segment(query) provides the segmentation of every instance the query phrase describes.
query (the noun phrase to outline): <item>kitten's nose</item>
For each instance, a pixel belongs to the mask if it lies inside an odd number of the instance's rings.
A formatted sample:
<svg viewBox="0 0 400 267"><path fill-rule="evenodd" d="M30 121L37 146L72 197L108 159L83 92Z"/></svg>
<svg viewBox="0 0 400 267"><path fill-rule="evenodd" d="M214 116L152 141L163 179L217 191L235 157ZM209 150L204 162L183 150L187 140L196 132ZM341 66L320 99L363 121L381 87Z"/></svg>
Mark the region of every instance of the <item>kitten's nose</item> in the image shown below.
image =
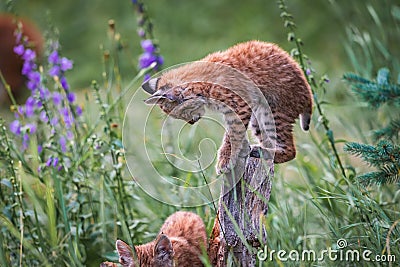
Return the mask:
<svg viewBox="0 0 400 267"><path fill-rule="evenodd" d="M192 125L197 122L200 118L200 116L196 116L194 117L189 121L187 122Z"/></svg>

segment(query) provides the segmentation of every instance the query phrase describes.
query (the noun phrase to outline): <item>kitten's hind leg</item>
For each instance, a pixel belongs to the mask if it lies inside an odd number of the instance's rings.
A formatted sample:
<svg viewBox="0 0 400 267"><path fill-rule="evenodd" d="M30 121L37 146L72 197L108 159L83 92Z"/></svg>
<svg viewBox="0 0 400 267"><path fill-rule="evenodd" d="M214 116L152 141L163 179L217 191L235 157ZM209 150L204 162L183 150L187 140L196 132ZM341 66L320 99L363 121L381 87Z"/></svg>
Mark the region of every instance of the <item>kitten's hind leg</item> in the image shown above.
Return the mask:
<svg viewBox="0 0 400 267"><path fill-rule="evenodd" d="M259 112L259 110L254 114L253 112L250 123L250 127L254 136L256 137L259 142L260 146L256 145L252 146L250 154L250 157L269 159L273 159L276 145L276 129L274 120L272 116L269 112L263 111L265 112ZM262 125L262 127L259 126Z"/></svg>
<svg viewBox="0 0 400 267"><path fill-rule="evenodd" d="M259 141L261 146L253 146L250 155L252 157L268 159L274 159L274 163L281 163L289 161L293 159L296 154L296 150L294 145L292 129L293 128L292 123L286 121L279 117L279 115L274 117L276 118L275 121L261 119L259 122L254 118L252 117L251 123L251 127L255 136L256 136ZM262 130L259 125L261 122L264 126Z"/></svg>
<svg viewBox="0 0 400 267"><path fill-rule="evenodd" d="M283 163L291 160L295 158L296 154L296 149L294 144L293 135L292 128L293 130L293 126L291 123L283 122L277 129L277 141L274 160L275 163Z"/></svg>
<svg viewBox="0 0 400 267"><path fill-rule="evenodd" d="M238 115L231 110L227 110L229 111L224 112L224 115L227 126L226 132L224 136L223 142L218 152L217 174L228 173L235 166L243 145L246 138L246 131L250 118L251 117L247 115L251 113L249 112L243 113Z"/></svg>
<svg viewBox="0 0 400 267"><path fill-rule="evenodd" d="M232 158L231 157L231 144L229 136L226 132L225 134L222 143L222 144L218 151L218 160L217 164L216 169L218 175L225 173L229 171L231 167L231 163L230 162Z"/></svg>
<svg viewBox="0 0 400 267"><path fill-rule="evenodd" d="M245 135L245 131L243 134L239 134L235 136L232 136L227 133L225 133L222 145L218 151L218 161L216 169L218 175L229 172L235 167L240 153L242 149L242 144L247 143L248 145L247 139L244 143Z"/></svg>

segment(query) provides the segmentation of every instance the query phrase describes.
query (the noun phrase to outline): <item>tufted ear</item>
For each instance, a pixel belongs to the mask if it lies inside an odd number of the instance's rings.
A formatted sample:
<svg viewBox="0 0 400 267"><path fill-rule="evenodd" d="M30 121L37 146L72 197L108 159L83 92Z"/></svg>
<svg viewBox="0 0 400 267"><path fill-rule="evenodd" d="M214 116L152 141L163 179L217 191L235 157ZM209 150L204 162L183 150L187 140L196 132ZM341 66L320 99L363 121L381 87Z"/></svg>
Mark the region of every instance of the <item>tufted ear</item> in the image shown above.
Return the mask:
<svg viewBox="0 0 400 267"><path fill-rule="evenodd" d="M163 266L173 266L173 259L174 253L173 249L172 244L167 235L161 234L158 239L157 241L154 249L155 261Z"/></svg>
<svg viewBox="0 0 400 267"><path fill-rule="evenodd" d="M119 256L119 260L120 264L124 267L127 267L134 266L134 255L132 249L126 243L121 240L117 240L116 243L116 248L118 252Z"/></svg>
<svg viewBox="0 0 400 267"><path fill-rule="evenodd" d="M181 99L171 92L171 90L164 92L157 91L151 96L147 99L143 101L148 105L152 105L159 104L157 103L161 100L167 100L171 102L176 101L179 103L183 102L182 101Z"/></svg>
<svg viewBox="0 0 400 267"><path fill-rule="evenodd" d="M144 103L148 105L153 105L158 104L158 100L159 101L167 98L161 95L152 95L154 96L150 96L148 99L144 100Z"/></svg>
<svg viewBox="0 0 400 267"><path fill-rule="evenodd" d="M142 84L142 88L148 93L150 94L154 94L157 90L157 86L159 78L155 78L151 79Z"/></svg>

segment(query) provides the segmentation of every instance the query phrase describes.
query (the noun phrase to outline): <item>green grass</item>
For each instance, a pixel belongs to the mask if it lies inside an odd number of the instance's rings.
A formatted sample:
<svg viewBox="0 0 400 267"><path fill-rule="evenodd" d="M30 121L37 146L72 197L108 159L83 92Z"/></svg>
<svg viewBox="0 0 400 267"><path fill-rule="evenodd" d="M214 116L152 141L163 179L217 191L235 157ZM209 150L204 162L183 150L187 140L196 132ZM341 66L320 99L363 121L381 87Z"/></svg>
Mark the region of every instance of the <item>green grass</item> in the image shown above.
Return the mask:
<svg viewBox="0 0 400 267"><path fill-rule="evenodd" d="M150 109L141 102L147 96L141 91L135 93L142 80L137 70L137 57L141 53L136 32L136 23L130 1L56 2L55 1L19 1L13 6L16 13L33 17L45 30L49 20L58 29L63 54L74 60L74 68L68 75L74 91L80 92L79 100L84 109L66 153L60 150L48 124L40 124L42 135L33 139L25 152L20 151L21 141L8 130L9 119L0 123L0 195L1 201L0 266L97 266L106 259L115 261L114 242L118 237L132 245L146 242L155 238L164 220L173 212L182 209L193 211L201 215L210 233L215 215L214 207L210 204L190 208L167 205L147 194L139 184L132 179L131 172L144 181L153 179L151 164L164 176L179 185L204 185L202 173L189 174L175 167L184 155L193 160L201 153L213 155L221 142L222 129L214 123L201 120L197 126L183 128L177 145L176 138L182 124L170 120L162 135L161 128L165 118L159 110L152 111L147 120L146 136L137 123L143 121ZM288 8L294 15L297 28L293 29L303 42L302 52L308 55L316 71L314 90L323 115L315 109L310 133L302 133L296 125L295 134L298 152L296 160L277 166L269 206L269 213L264 219L268 234L268 248L276 250L321 250L335 247L338 239L345 238L350 249L371 250L373 255L387 254L388 249L385 245L390 236L390 252L400 261L399 237L400 197L399 185L363 188L355 177L370 168L342 151L344 141L372 142L371 131L380 127L391 117L388 110L372 110L355 98L341 79L344 72L353 71L372 77L384 63L396 74L400 73L398 50L395 45L400 38L398 12L399 5L392 1L384 1L383 6L371 1L364 2L332 1L328 4L321 1L288 1ZM167 66L200 58L208 53L247 39L258 39L276 42L289 51L296 45L287 41L287 30L283 26L278 5L273 1L254 0L250 1L166 1L152 0L147 2L148 11L155 25L154 34L157 38ZM168 187L158 183L155 189L161 198L181 203L193 203L193 195L183 188ZM116 19L117 31L121 33L122 49L115 49L116 43L107 32L107 20ZM214 169L214 158L203 157L200 163L209 167L203 172L208 182L217 180ZM60 157L64 165L61 171L44 166L49 155ZM345 266L346 262L302 262L300 266ZM298 262L267 261L261 266L299 266ZM332 82L319 84L318 79L327 71ZM123 126L124 112L128 106L131 122ZM210 196L203 190L196 199L208 200ZM162 152L162 144L168 148L168 162ZM346 173L345 178L337 162L338 156ZM103 51L111 51L109 60L104 60ZM42 153L38 153L38 144L47 144ZM143 149L144 137L151 160ZM370 34L370 42L360 42L359 36L365 39ZM357 267L369 265L364 263L350 263Z"/></svg>

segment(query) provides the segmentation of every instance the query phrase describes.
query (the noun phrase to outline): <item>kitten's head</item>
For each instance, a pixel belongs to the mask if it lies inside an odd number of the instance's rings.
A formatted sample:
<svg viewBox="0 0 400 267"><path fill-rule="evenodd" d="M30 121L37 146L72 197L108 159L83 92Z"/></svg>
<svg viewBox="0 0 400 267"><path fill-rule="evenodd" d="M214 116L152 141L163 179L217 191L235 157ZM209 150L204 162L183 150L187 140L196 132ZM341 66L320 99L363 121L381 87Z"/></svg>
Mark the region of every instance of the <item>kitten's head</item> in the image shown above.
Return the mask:
<svg viewBox="0 0 400 267"><path fill-rule="evenodd" d="M135 253L133 251L129 245L124 242L120 240L116 240L116 248L118 252L119 256L119 260L120 264L124 267L174 267L173 259L174 255L174 251L170 240L165 234L160 234L156 240L154 247L151 251L145 250L141 251L139 246ZM136 254L137 258L135 261L135 255Z"/></svg>
<svg viewBox="0 0 400 267"><path fill-rule="evenodd" d="M149 105L159 105L162 110L167 114L177 119L180 119L192 124L198 121L205 113L205 100L202 96L191 93L193 88L191 83L180 83L176 84L166 81L161 78L153 78L143 84L142 87L145 91L151 94L149 98L145 100L145 103Z"/></svg>

